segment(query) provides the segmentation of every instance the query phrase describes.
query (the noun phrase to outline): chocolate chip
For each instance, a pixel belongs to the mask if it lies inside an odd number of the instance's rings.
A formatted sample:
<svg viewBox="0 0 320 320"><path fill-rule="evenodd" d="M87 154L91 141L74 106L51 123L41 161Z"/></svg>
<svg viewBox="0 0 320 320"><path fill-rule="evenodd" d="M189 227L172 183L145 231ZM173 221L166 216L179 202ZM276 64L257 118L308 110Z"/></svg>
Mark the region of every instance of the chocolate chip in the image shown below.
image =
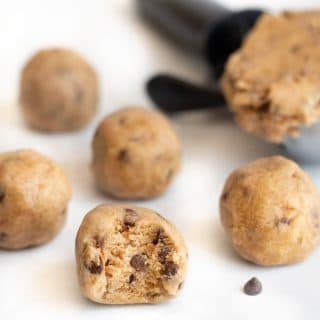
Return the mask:
<svg viewBox="0 0 320 320"><path fill-rule="evenodd" d="M226 201L227 200L229 195L229 191L225 191L225 193L224 191L221 197L222 201Z"/></svg>
<svg viewBox="0 0 320 320"><path fill-rule="evenodd" d="M243 197L247 198L248 197L250 196L250 189L248 187L244 186L242 189L242 193Z"/></svg>
<svg viewBox="0 0 320 320"><path fill-rule="evenodd" d="M291 223L292 219L285 217L280 218L282 219L277 220L276 225L278 226L282 224L283 225L289 225Z"/></svg>
<svg viewBox="0 0 320 320"><path fill-rule="evenodd" d="M109 266L111 264L111 260L109 259L107 259L106 263L105 261L105 266Z"/></svg>
<svg viewBox="0 0 320 320"><path fill-rule="evenodd" d="M128 284L129 283L130 284L134 281L136 280L136 276L133 274L131 274L129 278Z"/></svg>
<svg viewBox="0 0 320 320"><path fill-rule="evenodd" d="M135 270L140 271L145 271L147 268L147 264L146 257L144 255L140 254L135 254L131 259L130 264Z"/></svg>
<svg viewBox="0 0 320 320"><path fill-rule="evenodd" d="M77 87L75 90L75 92L74 99L77 104L81 104L81 103L83 99L84 94L82 90L81 89Z"/></svg>
<svg viewBox="0 0 320 320"><path fill-rule="evenodd" d="M129 153L127 149L121 149L118 154L118 157L117 157L119 161L126 162L129 160Z"/></svg>
<svg viewBox="0 0 320 320"><path fill-rule="evenodd" d="M90 261L89 263L85 263L85 266L88 271L92 274L100 274L102 272L103 266L102 258L99 255L99 263L98 263L94 261Z"/></svg>
<svg viewBox="0 0 320 320"><path fill-rule="evenodd" d="M165 233L163 229L161 228L160 227L157 231L154 239L153 242L154 245L157 245L158 243L163 241L165 237Z"/></svg>
<svg viewBox="0 0 320 320"><path fill-rule="evenodd" d="M169 169L168 173L167 171L166 181L169 182L170 182L173 176L174 171L171 169Z"/></svg>
<svg viewBox="0 0 320 320"><path fill-rule="evenodd" d="M248 295L257 295L261 293L262 291L262 285L260 281L256 278L254 277L248 281L245 285L244 288L244 292Z"/></svg>
<svg viewBox="0 0 320 320"><path fill-rule="evenodd" d="M126 213L124 217L124 224L127 226L133 227L139 219L139 214L135 211L129 208L126 208L124 209Z"/></svg>
<svg viewBox="0 0 320 320"><path fill-rule="evenodd" d="M163 273L165 277L170 278L176 275L179 269L179 266L175 263L171 261L167 262L166 262L164 266L164 270Z"/></svg>
<svg viewBox="0 0 320 320"><path fill-rule="evenodd" d="M148 294L147 292L147 297L150 298L154 299L155 298L160 296L160 294L155 292L149 292Z"/></svg>
<svg viewBox="0 0 320 320"><path fill-rule="evenodd" d="M5 196L5 192L1 190L0 193L0 202L2 202L4 200Z"/></svg>
<svg viewBox="0 0 320 320"><path fill-rule="evenodd" d="M181 290L183 288L184 284L184 282L181 282L178 286L178 290Z"/></svg>
<svg viewBox="0 0 320 320"><path fill-rule="evenodd" d="M102 248L102 247L104 243L104 239L99 237L97 234L94 238L95 242L96 249L97 248Z"/></svg>
<svg viewBox="0 0 320 320"><path fill-rule="evenodd" d="M0 232L0 241L3 241L7 239L8 235L6 232Z"/></svg>
<svg viewBox="0 0 320 320"><path fill-rule="evenodd" d="M123 126L127 123L127 118L123 116L124 117L120 117L119 122L120 125Z"/></svg>
<svg viewBox="0 0 320 320"><path fill-rule="evenodd" d="M165 262L166 258L171 250L171 248L167 246L163 247L162 247L158 254L159 261L162 263Z"/></svg>
<svg viewBox="0 0 320 320"><path fill-rule="evenodd" d="M300 51L301 48L300 45L297 44L297 45L292 46L290 49L291 52L294 53L298 53L296 52Z"/></svg>

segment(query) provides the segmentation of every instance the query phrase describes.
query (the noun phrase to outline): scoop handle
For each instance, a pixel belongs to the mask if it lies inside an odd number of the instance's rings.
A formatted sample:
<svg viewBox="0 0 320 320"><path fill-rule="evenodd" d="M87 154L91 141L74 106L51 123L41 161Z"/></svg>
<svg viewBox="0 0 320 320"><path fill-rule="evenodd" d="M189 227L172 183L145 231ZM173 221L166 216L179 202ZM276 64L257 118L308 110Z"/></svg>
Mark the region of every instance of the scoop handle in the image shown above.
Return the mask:
<svg viewBox="0 0 320 320"><path fill-rule="evenodd" d="M142 16L157 27L177 43L185 47L190 51L202 54L205 48L209 30L231 12L230 10L215 2L207 0L136 0L138 9Z"/></svg>

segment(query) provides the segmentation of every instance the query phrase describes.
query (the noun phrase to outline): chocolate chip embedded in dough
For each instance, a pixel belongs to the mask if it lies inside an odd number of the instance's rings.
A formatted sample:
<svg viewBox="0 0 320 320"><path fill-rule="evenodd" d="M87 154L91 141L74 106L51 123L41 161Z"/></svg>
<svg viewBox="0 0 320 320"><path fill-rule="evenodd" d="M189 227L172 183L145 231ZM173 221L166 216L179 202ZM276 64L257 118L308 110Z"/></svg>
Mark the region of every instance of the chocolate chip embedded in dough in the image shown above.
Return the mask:
<svg viewBox="0 0 320 320"><path fill-rule="evenodd" d="M5 192L2 190L0 190L0 202L2 202L4 200L5 196Z"/></svg>
<svg viewBox="0 0 320 320"><path fill-rule="evenodd" d="M128 284L129 283L130 284L136 280L136 276L133 274L131 274L129 278Z"/></svg>
<svg viewBox="0 0 320 320"><path fill-rule="evenodd" d="M126 213L124 217L124 224L127 226L133 227L139 219L139 214L135 211L132 209L126 208L124 209Z"/></svg>
<svg viewBox="0 0 320 320"><path fill-rule="evenodd" d="M3 241L7 239L8 235L6 232L0 232L0 241Z"/></svg>
<svg viewBox="0 0 320 320"><path fill-rule="evenodd" d="M161 263L165 262L166 259L171 250L171 248L167 246L163 247L162 247L159 252L158 255L159 260Z"/></svg>
<svg viewBox="0 0 320 320"><path fill-rule="evenodd" d="M117 159L122 162L126 162L129 161L129 153L127 149L121 149L118 154Z"/></svg>
<svg viewBox="0 0 320 320"><path fill-rule="evenodd" d="M179 269L179 266L175 263L171 261L169 261L164 264L164 269L163 273L165 277L170 278L171 278L176 275Z"/></svg>
<svg viewBox="0 0 320 320"><path fill-rule="evenodd" d="M147 268L147 260L145 255L139 254L137 254L133 256L130 261L130 265L137 271L145 271Z"/></svg>
<svg viewBox="0 0 320 320"><path fill-rule="evenodd" d="M99 255L99 263L98 263L95 261L90 261L89 263L85 263L85 266L88 271L92 274L99 274L101 273L103 269L103 264L102 259Z"/></svg>
<svg viewBox="0 0 320 320"><path fill-rule="evenodd" d="M100 237L97 235L94 237L95 243L96 248L102 248L104 243L104 239Z"/></svg>
<svg viewBox="0 0 320 320"><path fill-rule="evenodd" d="M160 242L162 242L163 241L165 237L165 233L163 229L161 228L159 228L156 232L155 238L153 240L153 244L156 245Z"/></svg>

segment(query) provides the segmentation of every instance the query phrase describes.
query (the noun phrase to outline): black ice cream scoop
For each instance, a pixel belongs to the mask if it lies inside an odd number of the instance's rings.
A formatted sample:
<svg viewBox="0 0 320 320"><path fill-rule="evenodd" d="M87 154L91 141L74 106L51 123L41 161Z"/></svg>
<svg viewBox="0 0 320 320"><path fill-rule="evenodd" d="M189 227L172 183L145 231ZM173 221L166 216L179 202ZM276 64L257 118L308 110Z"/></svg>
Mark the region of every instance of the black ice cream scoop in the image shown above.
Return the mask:
<svg viewBox="0 0 320 320"><path fill-rule="evenodd" d="M139 12L144 19L153 25L177 45L203 59L207 62L213 77L212 90L200 87L169 75L158 74L147 82L147 92L156 105L165 111L171 112L201 108L220 105L223 100L222 94L214 84L220 77L230 55L241 46L243 40L263 11L258 9L248 9L234 12L211 0L136 0Z"/></svg>

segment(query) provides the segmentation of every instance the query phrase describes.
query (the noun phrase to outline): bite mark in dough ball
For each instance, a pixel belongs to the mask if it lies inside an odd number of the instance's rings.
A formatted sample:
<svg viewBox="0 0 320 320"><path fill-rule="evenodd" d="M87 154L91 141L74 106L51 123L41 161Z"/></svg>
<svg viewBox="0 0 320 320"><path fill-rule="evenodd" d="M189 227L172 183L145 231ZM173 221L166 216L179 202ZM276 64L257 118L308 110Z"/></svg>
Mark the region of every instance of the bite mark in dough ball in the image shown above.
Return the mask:
<svg viewBox="0 0 320 320"><path fill-rule="evenodd" d="M101 205L87 214L82 223L78 232L76 243L76 254L78 275L81 289L84 296L93 301L104 304L125 304L148 303L159 303L176 297L181 290L185 279L187 264L187 250L183 238L175 227L165 219L151 210L127 205Z"/></svg>

